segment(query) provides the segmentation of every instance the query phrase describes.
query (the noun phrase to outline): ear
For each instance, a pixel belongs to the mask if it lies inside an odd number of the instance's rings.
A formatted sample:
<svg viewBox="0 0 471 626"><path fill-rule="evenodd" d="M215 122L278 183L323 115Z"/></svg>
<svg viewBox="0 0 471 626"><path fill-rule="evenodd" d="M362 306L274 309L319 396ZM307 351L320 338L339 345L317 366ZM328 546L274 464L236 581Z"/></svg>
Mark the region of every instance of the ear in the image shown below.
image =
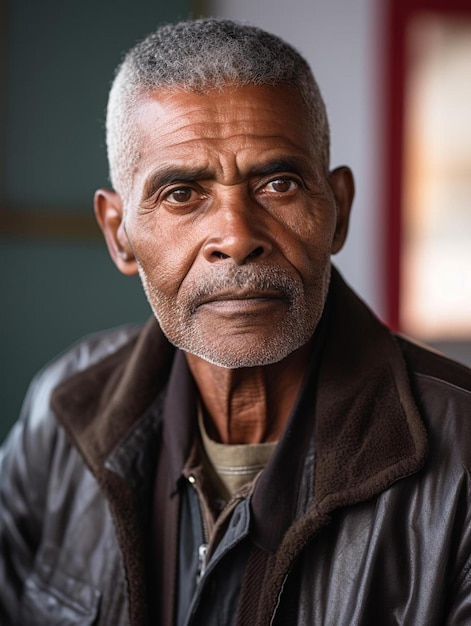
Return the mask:
<svg viewBox="0 0 471 626"><path fill-rule="evenodd" d="M350 212L354 196L354 181L352 172L348 167L342 166L330 172L329 176L329 180L336 202L336 208L337 212L336 221L336 226L332 246L331 253L335 254L341 250L345 242L347 235L349 223Z"/></svg>
<svg viewBox="0 0 471 626"><path fill-rule="evenodd" d="M133 275L138 273L138 267L124 227L124 217L123 204L120 195L112 190L100 189L96 191L94 198L94 208L96 217L99 225L104 235L111 258L119 270L126 275Z"/></svg>

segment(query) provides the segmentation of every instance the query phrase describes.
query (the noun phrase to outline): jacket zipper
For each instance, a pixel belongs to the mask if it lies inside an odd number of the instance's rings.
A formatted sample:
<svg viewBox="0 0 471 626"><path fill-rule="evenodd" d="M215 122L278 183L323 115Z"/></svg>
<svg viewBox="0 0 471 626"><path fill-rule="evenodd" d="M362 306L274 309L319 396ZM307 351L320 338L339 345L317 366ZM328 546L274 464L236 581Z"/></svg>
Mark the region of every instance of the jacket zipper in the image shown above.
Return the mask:
<svg viewBox="0 0 471 626"><path fill-rule="evenodd" d="M198 567L196 577L196 582L198 586L205 572L206 568L207 557L208 545L207 543L201 543L198 548Z"/></svg>
<svg viewBox="0 0 471 626"><path fill-rule="evenodd" d="M187 478L188 481L197 494L200 505L202 527L203 531L203 542L198 547L198 565L196 577L196 583L199 584L206 570L208 559L210 544L210 532L207 517L209 515L206 509L206 502L200 489L198 483L194 474L189 474ZM215 529L242 498L238 495L232 497L227 503L220 514L215 526Z"/></svg>
<svg viewBox="0 0 471 626"><path fill-rule="evenodd" d="M204 574L206 569L209 538L209 529L205 507L205 502L194 475L191 474L187 477L189 482L197 494L200 505L202 529L203 533L203 542L198 547L198 564L196 576L196 583L198 586Z"/></svg>

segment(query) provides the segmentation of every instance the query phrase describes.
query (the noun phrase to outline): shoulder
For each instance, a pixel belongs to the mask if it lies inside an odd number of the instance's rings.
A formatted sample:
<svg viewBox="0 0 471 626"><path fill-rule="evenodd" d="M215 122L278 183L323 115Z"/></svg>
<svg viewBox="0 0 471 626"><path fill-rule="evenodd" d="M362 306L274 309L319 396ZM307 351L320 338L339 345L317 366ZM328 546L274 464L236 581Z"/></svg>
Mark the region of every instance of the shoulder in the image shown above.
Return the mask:
<svg viewBox="0 0 471 626"><path fill-rule="evenodd" d="M51 394L57 386L75 374L86 370L104 360L117 354L124 348L135 343L142 327L131 325L94 333L83 338L59 355L38 372L32 382L26 398L23 410L33 414L30 419L41 415L49 410Z"/></svg>
<svg viewBox="0 0 471 626"><path fill-rule="evenodd" d="M26 458L32 461L46 450L50 450L57 436L57 422L52 412L50 403L53 391L64 381L78 372L82 371L116 353L126 345L133 342L139 333L140 327L136 326L126 326L92 334L84 338L59 355L40 370L32 380L25 398L19 418L3 447L2 456L8 455L8 451L21 449ZM38 458L38 465L41 465L41 458Z"/></svg>
<svg viewBox="0 0 471 626"><path fill-rule="evenodd" d="M397 337L405 359L410 378L412 391L429 435L431 454L436 453L454 460L463 465L471 475L471 369L437 352L403 337Z"/></svg>
<svg viewBox="0 0 471 626"><path fill-rule="evenodd" d="M434 405L438 409L450 411L457 415L462 415L471 425L471 369L463 364L453 360L438 352L403 337L398 337L398 341L405 359L413 390L420 402Z"/></svg>
<svg viewBox="0 0 471 626"><path fill-rule="evenodd" d="M57 421L51 406L51 397L55 389L65 380L115 354L134 341L139 332L138 328L127 327L96 334L85 338L44 367L33 380L25 399L21 415L0 451L0 562L0 613L16 616L22 598L34 593L37 601L37 589L48 589L52 580L61 585L67 580L67 593L77 587L80 576L66 578L65 572L81 561L70 561L70 544L81 553L91 553L90 544L97 540L101 529L109 528L111 523L107 516L107 509L96 482L85 466L82 459ZM83 509L89 513L85 526L90 527L90 518L96 533L83 532L82 517ZM61 550L68 560L67 564L57 567ZM17 617L11 617L10 623L18 623ZM35 605L35 614L42 608ZM79 492L81 497L72 497Z"/></svg>
<svg viewBox="0 0 471 626"><path fill-rule="evenodd" d="M136 340L142 327L138 325L128 325L91 334L81 339L55 358L40 371L33 382L49 385L50 382L54 387L64 379L97 363L101 360L117 352L124 346Z"/></svg>
<svg viewBox="0 0 471 626"><path fill-rule="evenodd" d="M402 350L410 371L412 375L441 384L452 387L471 394L471 368L452 359L441 353L408 338L398 336L397 339Z"/></svg>

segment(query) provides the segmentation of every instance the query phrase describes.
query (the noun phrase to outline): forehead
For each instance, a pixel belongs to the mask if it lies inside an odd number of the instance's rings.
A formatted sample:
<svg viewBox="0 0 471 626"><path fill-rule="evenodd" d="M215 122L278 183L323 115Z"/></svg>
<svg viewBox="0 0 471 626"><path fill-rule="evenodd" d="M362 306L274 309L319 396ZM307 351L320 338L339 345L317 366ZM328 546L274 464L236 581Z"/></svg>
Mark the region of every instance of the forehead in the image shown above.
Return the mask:
<svg viewBox="0 0 471 626"><path fill-rule="evenodd" d="M290 86L264 86L248 85L215 90L204 93L189 92L181 90L158 89L139 98L133 116L133 125L139 153L139 160L144 161L148 158L164 159L179 155L180 158L191 158L200 150L218 153L271 149L277 147L284 150L309 151L311 147L310 121L307 109L298 91Z"/></svg>

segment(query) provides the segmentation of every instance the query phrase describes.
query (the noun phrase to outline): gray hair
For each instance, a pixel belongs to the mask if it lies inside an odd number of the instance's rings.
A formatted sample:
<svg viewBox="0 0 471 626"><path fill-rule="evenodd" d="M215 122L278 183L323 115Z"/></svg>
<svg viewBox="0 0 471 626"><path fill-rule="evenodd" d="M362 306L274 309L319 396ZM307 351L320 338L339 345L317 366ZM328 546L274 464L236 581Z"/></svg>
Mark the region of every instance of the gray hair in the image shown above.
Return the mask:
<svg viewBox="0 0 471 626"><path fill-rule="evenodd" d="M328 169L330 140L326 109L320 91L307 62L294 48L276 36L254 27L227 20L208 18L191 21L186 21L161 27L130 50L117 70L108 101L107 120L107 144L111 183L125 201L131 187L133 174L139 154L133 130L133 111L140 98L159 88L199 92L214 89L221 90L228 86L261 85L288 85L298 90L306 105L312 120L311 131L321 167Z"/></svg>

